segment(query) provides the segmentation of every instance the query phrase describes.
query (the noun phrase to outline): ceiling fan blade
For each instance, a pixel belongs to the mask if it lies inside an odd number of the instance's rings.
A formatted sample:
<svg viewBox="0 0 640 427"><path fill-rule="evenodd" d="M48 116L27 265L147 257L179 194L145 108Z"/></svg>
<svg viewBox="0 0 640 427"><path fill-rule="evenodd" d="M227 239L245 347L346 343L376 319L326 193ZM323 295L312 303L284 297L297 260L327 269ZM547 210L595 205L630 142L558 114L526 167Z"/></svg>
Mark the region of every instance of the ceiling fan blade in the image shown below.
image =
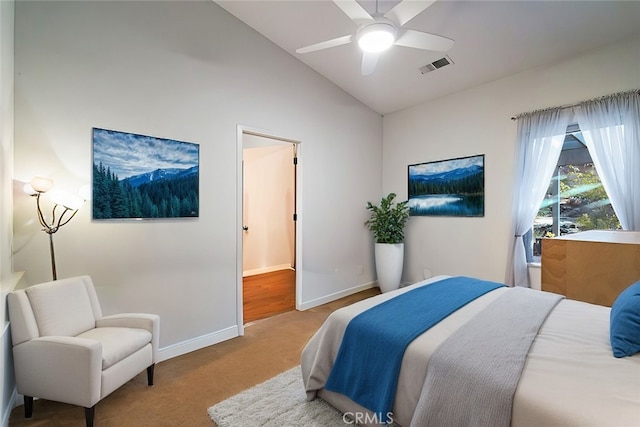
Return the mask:
<svg viewBox="0 0 640 427"><path fill-rule="evenodd" d="M367 52L363 52L361 70L361 75L366 76L372 74L375 68L379 55L379 53Z"/></svg>
<svg viewBox="0 0 640 427"><path fill-rule="evenodd" d="M405 30L395 42L396 45L420 49L436 51L448 51L454 44L454 40L444 37L428 33L412 30Z"/></svg>
<svg viewBox="0 0 640 427"><path fill-rule="evenodd" d="M311 45L297 49L296 48L296 53L302 54L329 48L338 46L350 43L353 37L352 35L349 35L321 42Z"/></svg>
<svg viewBox="0 0 640 427"><path fill-rule="evenodd" d="M403 0L385 14L384 17L394 22L399 26L403 26L407 22L416 16L437 1L435 0Z"/></svg>
<svg viewBox="0 0 640 427"><path fill-rule="evenodd" d="M355 0L333 0L336 5L353 21L360 25L361 24L374 21L370 14Z"/></svg>

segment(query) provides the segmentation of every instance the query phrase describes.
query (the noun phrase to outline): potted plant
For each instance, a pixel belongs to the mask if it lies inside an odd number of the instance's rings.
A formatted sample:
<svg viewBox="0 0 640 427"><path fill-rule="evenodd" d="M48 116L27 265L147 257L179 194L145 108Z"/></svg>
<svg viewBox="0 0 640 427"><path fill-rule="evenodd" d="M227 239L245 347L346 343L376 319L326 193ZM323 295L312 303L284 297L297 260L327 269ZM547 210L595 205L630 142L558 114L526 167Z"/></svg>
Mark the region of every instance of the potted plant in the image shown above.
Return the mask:
<svg viewBox="0 0 640 427"><path fill-rule="evenodd" d="M404 250L404 228L409 216L409 209L406 205L408 201L394 203L396 193L390 193L381 199L380 205L374 205L367 201L367 209L371 211L371 216L364 224L372 231L375 242L375 260L378 283L382 292L386 292L399 288L402 274Z"/></svg>

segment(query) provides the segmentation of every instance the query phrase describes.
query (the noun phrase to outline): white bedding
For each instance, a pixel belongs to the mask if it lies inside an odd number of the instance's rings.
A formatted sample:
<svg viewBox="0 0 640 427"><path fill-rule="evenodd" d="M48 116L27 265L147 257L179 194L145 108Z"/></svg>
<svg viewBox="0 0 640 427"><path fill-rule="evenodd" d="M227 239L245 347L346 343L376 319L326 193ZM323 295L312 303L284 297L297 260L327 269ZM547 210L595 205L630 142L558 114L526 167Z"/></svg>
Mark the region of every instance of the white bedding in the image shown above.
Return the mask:
<svg viewBox="0 0 640 427"><path fill-rule="evenodd" d="M609 308L570 300L562 300L544 323L531 349L514 399L512 426L598 426L627 427L640 426L640 355L619 359L613 357L609 341ZM397 295L447 277L439 276L423 282L361 301L332 313L303 350L301 363L304 382L309 399L318 394L343 412L364 412L362 408L344 396L323 390L324 383L329 374L347 324L352 317L365 310ZM446 338L509 288L501 288L484 295L451 315L413 341L406 350L399 378L392 420L403 426L409 426L422 389L430 355Z"/></svg>

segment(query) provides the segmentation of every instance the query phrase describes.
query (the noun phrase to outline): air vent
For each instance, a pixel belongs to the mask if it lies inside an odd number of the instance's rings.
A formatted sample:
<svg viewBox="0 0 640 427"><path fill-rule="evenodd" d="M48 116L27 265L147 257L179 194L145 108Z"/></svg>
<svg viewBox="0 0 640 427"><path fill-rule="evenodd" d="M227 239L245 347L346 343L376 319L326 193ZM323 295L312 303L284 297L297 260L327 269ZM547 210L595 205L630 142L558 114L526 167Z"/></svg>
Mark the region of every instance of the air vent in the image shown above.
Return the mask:
<svg viewBox="0 0 640 427"><path fill-rule="evenodd" d="M449 56L445 56L445 57L437 60L418 69L423 74L430 72L448 65L452 64L453 62Z"/></svg>

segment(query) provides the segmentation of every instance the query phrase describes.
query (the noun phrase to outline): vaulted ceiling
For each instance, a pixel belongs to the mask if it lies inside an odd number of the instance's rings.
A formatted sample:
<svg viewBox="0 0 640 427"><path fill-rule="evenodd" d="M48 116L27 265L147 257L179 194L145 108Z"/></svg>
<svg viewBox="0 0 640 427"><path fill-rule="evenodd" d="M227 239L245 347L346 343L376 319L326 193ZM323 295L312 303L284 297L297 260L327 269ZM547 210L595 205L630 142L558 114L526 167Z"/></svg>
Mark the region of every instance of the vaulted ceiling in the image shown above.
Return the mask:
<svg viewBox="0 0 640 427"><path fill-rule="evenodd" d="M405 28L436 34L455 40L454 46L447 52L436 52L399 46L394 46L380 56L373 75L361 76L361 54L356 42L319 51L302 54L296 53L296 49L319 42L355 33L358 26L331 0L220 0L215 2L280 47L380 114L387 114L522 71L549 64L640 34L640 1L550 0L477 1L438 0L406 24ZM384 13L396 5L398 0L357 0L368 13ZM418 69L447 55L454 63L424 74Z"/></svg>

